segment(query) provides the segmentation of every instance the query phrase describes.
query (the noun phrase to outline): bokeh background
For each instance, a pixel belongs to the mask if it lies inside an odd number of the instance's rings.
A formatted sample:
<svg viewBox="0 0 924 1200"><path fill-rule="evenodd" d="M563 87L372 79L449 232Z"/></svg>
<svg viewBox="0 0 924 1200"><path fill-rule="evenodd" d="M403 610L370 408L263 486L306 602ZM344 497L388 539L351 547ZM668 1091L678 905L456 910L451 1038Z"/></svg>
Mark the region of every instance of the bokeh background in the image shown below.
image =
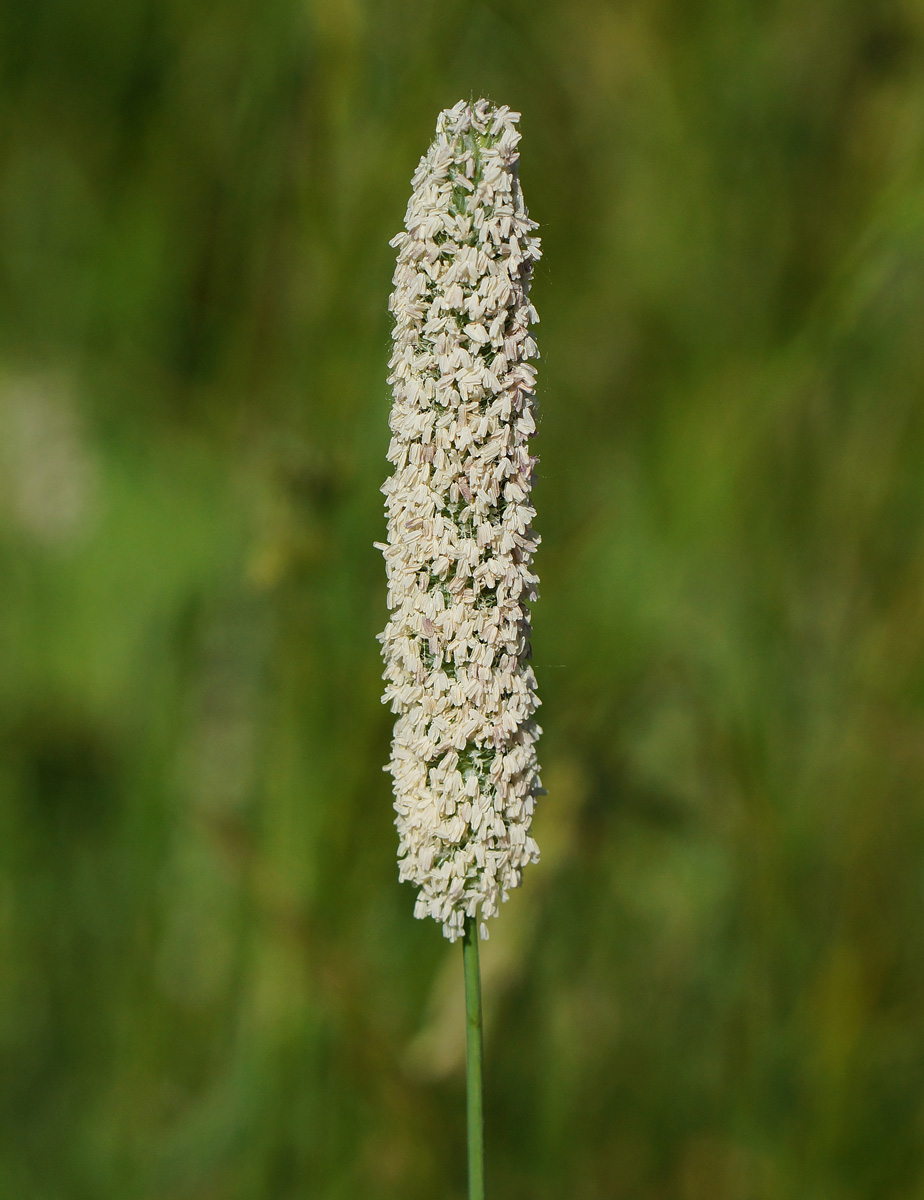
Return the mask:
<svg viewBox="0 0 924 1200"><path fill-rule="evenodd" d="M532 291L540 314L540 602L534 613L534 659L542 696L544 798L535 831L543 852L484 946L490 1193L508 1200L923 1200L924 1164L924 4L919 0L442 0L19 0L0 19L0 1195L22 1200L460 1200L464 1193L462 961L397 882L377 633L385 623L381 483L387 473L390 247L440 107L483 94L522 111L522 181L545 248Z"/></svg>

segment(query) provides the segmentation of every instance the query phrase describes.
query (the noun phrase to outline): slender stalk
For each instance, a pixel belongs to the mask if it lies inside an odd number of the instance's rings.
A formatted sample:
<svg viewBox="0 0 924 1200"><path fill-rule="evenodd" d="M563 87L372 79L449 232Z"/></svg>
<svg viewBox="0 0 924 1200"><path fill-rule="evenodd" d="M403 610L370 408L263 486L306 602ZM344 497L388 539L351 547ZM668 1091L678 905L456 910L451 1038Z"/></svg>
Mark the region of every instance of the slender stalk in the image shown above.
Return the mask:
<svg viewBox="0 0 924 1200"><path fill-rule="evenodd" d="M465 979L467 1042L467 1122L468 1146L469 1200L484 1200L484 1158L483 1139L484 1135L482 1074L483 1060L483 1038L477 919L465 918L463 943L463 958Z"/></svg>

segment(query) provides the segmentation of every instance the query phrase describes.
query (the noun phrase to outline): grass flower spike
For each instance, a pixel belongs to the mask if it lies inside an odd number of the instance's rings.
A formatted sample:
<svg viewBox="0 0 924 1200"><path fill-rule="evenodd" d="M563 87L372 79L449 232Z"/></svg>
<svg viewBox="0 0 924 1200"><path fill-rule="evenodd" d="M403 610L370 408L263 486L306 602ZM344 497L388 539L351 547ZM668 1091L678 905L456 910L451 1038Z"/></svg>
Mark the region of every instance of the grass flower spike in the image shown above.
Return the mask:
<svg viewBox="0 0 924 1200"><path fill-rule="evenodd" d="M382 636L386 695L397 716L391 759L399 839L400 877L417 885L416 917L433 916L453 942L470 926L492 916L539 852L529 830L539 782L534 745L537 737L535 679L530 663L528 604L538 596L531 561L539 539L531 528L530 491L535 461L527 446L534 431L535 344L528 327L538 318L527 296L531 270L540 253L518 182L518 114L479 99L441 112L434 141L413 177L405 229L391 241L398 255L390 306L395 319L389 381L394 391L389 458L395 470L384 486L388 519L387 566L391 618Z"/></svg>

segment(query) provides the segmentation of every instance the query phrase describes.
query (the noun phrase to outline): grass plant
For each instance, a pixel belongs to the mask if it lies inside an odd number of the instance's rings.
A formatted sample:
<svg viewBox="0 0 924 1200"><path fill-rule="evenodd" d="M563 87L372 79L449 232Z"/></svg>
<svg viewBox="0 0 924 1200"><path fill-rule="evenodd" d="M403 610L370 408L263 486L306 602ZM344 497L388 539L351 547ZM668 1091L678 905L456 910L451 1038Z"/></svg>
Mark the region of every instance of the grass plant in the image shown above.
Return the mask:
<svg viewBox="0 0 924 1200"><path fill-rule="evenodd" d="M458 948L408 914L413 889L397 880L386 762L394 720L380 704L383 609L381 485L387 447L390 239L437 112L460 96L495 95L523 111L523 188L542 223L543 259L532 290L541 316L537 501L543 539L533 660L543 699L542 785L531 832L543 852L480 946L490 1070L486 1101L491 1195L509 1200L904 1200L924 1194L924 889L921 876L924 533L924 14L917 0L812 4L580 0L443 3L46 0L2 6L0 51L0 1195L32 1200L426 1200L464 1197L464 1022Z"/></svg>

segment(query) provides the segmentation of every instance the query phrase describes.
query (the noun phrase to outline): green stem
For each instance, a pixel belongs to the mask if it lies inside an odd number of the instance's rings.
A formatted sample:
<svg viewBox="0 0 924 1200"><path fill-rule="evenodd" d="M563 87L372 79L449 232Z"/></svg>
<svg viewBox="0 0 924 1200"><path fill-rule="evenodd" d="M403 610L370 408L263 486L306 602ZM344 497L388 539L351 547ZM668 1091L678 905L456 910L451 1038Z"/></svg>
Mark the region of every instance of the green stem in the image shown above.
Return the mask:
<svg viewBox="0 0 924 1200"><path fill-rule="evenodd" d="M483 1100L482 1093L483 1038L477 919L466 918L463 941L463 957L465 980L467 1031L467 1123L468 1145L469 1200L484 1200Z"/></svg>

